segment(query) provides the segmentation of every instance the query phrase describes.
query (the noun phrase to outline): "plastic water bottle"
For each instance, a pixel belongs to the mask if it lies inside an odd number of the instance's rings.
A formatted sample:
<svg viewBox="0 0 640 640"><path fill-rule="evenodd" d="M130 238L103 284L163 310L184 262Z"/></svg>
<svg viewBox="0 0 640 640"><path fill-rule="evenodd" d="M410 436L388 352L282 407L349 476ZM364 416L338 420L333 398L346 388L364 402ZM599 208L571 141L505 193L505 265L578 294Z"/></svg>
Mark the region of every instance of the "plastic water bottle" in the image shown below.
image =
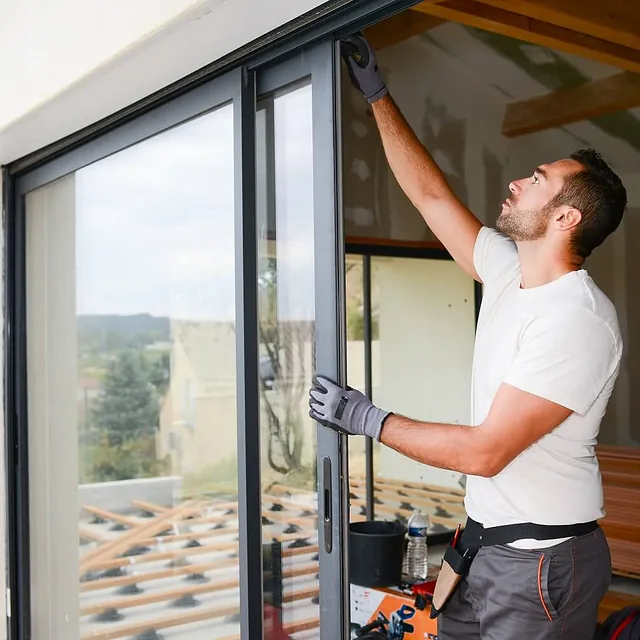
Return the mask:
<svg viewBox="0 0 640 640"><path fill-rule="evenodd" d="M428 524L427 517L422 514L420 510L415 510L408 523L408 540L406 556L406 573L408 582L422 582L427 578L428 566L427 537L427 530Z"/></svg>

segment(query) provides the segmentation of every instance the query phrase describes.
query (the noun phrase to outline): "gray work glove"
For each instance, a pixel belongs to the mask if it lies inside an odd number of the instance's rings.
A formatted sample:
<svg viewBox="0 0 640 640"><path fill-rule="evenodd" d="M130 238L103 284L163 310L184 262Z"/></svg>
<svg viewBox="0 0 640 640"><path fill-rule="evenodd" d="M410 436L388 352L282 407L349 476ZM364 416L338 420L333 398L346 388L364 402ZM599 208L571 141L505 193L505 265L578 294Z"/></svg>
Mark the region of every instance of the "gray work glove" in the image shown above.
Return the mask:
<svg viewBox="0 0 640 640"><path fill-rule="evenodd" d="M310 408L309 415L319 423L347 435L366 435L379 441L383 423L390 413L382 410L377 407L363 394L359 391L348 387L344 388L325 377L317 376L309 392L310 397L309 404Z"/></svg>
<svg viewBox="0 0 640 640"><path fill-rule="evenodd" d="M346 64L351 79L354 85L362 92L369 103L375 102L389 93L388 89L379 72L375 54L368 42L360 33L341 40L341 54Z"/></svg>

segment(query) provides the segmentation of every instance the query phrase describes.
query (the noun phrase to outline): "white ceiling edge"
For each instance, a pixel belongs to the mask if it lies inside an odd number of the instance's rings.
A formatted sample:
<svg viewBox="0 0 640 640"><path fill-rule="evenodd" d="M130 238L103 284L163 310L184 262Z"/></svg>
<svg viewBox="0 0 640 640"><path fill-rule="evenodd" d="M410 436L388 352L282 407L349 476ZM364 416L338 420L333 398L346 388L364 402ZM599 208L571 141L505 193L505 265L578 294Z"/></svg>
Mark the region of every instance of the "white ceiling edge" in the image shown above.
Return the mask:
<svg viewBox="0 0 640 640"><path fill-rule="evenodd" d="M0 165L5 165L96 122L157 91L321 5L326 0L269 0L269 11L256 10L256 0L204 0L196 6L180 15L162 29L122 53L35 109L29 112L0 131Z"/></svg>

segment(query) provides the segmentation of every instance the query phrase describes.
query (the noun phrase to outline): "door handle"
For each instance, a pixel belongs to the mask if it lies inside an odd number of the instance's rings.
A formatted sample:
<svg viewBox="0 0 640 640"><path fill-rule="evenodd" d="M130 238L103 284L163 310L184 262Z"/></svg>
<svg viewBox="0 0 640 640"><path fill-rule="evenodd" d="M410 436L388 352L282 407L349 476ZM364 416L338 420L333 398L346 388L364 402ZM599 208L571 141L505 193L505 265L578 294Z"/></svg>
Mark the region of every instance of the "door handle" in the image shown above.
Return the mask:
<svg viewBox="0 0 640 640"><path fill-rule="evenodd" d="M332 490L331 467L331 459L328 457L324 457L323 464L323 481L322 485L323 507L324 541L324 548L327 553L331 553L332 549Z"/></svg>

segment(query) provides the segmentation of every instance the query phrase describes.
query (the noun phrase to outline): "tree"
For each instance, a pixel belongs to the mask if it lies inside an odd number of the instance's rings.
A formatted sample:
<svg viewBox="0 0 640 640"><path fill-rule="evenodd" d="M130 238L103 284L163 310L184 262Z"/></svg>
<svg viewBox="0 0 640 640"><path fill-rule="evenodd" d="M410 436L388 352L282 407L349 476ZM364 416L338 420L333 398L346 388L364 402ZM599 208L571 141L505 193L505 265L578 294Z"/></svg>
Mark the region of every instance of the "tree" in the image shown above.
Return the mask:
<svg viewBox="0 0 640 640"><path fill-rule="evenodd" d="M313 323L308 321L279 319L277 306L277 263L275 258L266 258L259 277L260 309L259 336L264 357L261 363L260 390L262 405L266 413L269 427L267 446L267 460L271 468L283 474L300 469L304 440L301 404L308 381L305 369L305 350L313 341Z"/></svg>
<svg viewBox="0 0 640 640"><path fill-rule="evenodd" d="M162 398L168 390L171 377L170 358L170 351L163 351L158 358L152 361L150 367L149 379L151 383L155 388L157 393Z"/></svg>
<svg viewBox="0 0 640 640"><path fill-rule="evenodd" d="M165 464L156 458L155 438L159 419L160 401L158 391L151 382L153 373L157 377L163 365L154 370L147 360L143 352L132 350L122 352L110 363L102 385L102 392L92 412L92 430L96 437L91 457L90 469L93 482L156 476L163 472Z"/></svg>
<svg viewBox="0 0 640 640"><path fill-rule="evenodd" d="M136 351L123 351L110 364L103 382L102 395L96 404L94 411L94 423L100 433L107 436L107 441L110 446L119 446L130 440L147 435L154 435L158 424L160 404L156 391L150 379L150 367L143 354Z"/></svg>

